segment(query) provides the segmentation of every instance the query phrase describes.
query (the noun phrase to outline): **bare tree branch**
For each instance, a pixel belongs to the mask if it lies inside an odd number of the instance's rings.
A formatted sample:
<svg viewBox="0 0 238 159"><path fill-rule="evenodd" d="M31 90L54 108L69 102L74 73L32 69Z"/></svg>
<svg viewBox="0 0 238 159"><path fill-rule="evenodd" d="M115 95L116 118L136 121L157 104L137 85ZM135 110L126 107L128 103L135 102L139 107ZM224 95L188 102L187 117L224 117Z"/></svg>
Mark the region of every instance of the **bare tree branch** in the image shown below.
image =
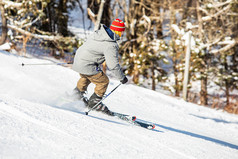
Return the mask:
<svg viewBox="0 0 238 159"><path fill-rule="evenodd" d="M42 39L50 41L54 41L54 42L63 40L63 39L67 40L65 39L71 39L71 41L74 40L70 37L66 37L60 36L59 35L55 36L51 35L52 36L48 35L41 35L32 33L17 27L17 26L12 25L8 25L8 28L12 29L24 35L40 39Z"/></svg>
<svg viewBox="0 0 238 159"><path fill-rule="evenodd" d="M220 49L216 50L215 50L210 51L214 54L221 53L225 52L232 48L237 44L238 44L238 41L232 40L234 41L229 42L231 43L225 46Z"/></svg>
<svg viewBox="0 0 238 159"><path fill-rule="evenodd" d="M0 0L0 3L4 5L5 8L13 7L17 9L20 9L22 7L22 3L19 3L8 0Z"/></svg>
<svg viewBox="0 0 238 159"><path fill-rule="evenodd" d="M98 30L102 16L104 6L105 0L101 0L101 2L97 17L97 19L95 25L94 30Z"/></svg>
<svg viewBox="0 0 238 159"><path fill-rule="evenodd" d="M222 2L217 3L219 4L214 5L215 8L218 8L226 5L230 5L232 2L232 0L228 0L222 3Z"/></svg>
<svg viewBox="0 0 238 159"><path fill-rule="evenodd" d="M40 20L41 17L39 15L36 19L31 22L27 22L29 21L26 19L19 22L15 20L11 19L13 18L7 17L7 18L13 25L17 25L19 28L23 28L31 26L39 20Z"/></svg>
<svg viewBox="0 0 238 159"><path fill-rule="evenodd" d="M205 22L212 20L212 18L218 17L218 16L227 11L229 11L231 6L229 5L227 6L221 10L216 13L216 14L208 16L202 17L202 21Z"/></svg>
<svg viewBox="0 0 238 159"><path fill-rule="evenodd" d="M96 16L89 7L88 9L87 7L87 11L90 18L93 22L95 25L96 21Z"/></svg>
<svg viewBox="0 0 238 159"><path fill-rule="evenodd" d="M1 3L0 5L1 17L2 27L1 25L2 29L2 33L0 41L0 45L6 42L7 36L7 30L8 32L7 25L7 20L5 16L4 15L5 9L4 11L4 7Z"/></svg>

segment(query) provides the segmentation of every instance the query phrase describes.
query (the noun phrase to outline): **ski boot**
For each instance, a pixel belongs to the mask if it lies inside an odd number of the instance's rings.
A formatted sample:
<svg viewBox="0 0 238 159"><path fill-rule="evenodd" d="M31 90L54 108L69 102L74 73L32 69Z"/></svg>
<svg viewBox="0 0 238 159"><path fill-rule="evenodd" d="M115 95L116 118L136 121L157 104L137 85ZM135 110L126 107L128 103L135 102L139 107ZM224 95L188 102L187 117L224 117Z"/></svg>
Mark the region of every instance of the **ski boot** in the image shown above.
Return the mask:
<svg viewBox="0 0 238 159"><path fill-rule="evenodd" d="M81 92L77 87L73 90L77 93L78 97L78 99L82 100L85 104L86 106L88 104L88 100L87 97L85 97L86 92Z"/></svg>
<svg viewBox="0 0 238 159"><path fill-rule="evenodd" d="M101 103L95 108L94 108L96 111L100 111L108 115L112 115L112 113L108 108L106 105L99 101L103 100L101 99L103 98L98 96L94 93L89 99L88 103L88 107L92 108L99 102Z"/></svg>

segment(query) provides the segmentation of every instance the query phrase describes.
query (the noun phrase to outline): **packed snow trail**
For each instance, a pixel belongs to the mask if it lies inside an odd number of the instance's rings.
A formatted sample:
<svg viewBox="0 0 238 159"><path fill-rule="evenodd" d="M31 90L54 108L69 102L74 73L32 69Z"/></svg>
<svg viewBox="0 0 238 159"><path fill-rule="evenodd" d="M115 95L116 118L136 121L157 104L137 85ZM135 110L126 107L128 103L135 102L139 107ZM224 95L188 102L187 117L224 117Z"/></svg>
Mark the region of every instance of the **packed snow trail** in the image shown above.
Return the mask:
<svg viewBox="0 0 238 159"><path fill-rule="evenodd" d="M101 113L92 111L88 116L84 115L85 109L83 102L79 101L72 91L76 85L79 75L71 69L56 65L34 66L21 66L22 63L49 63L49 61L32 58L26 58L4 52L0 52L0 159L12 158L16 159L27 158L72 158L87 159L124 158L128 159L133 158L144 159L151 158L155 159L159 158L174 159L195 158L202 159L207 158L211 159L215 158L234 159L238 158L238 116L196 105L179 100L148 89L143 88L130 84L123 85L103 102L113 111L137 116L138 119L151 122L156 124L156 130L149 130L132 125L116 118L107 116ZM115 80L111 80L108 91L112 90L120 82ZM94 92L94 86L90 85L88 92L88 97Z"/></svg>

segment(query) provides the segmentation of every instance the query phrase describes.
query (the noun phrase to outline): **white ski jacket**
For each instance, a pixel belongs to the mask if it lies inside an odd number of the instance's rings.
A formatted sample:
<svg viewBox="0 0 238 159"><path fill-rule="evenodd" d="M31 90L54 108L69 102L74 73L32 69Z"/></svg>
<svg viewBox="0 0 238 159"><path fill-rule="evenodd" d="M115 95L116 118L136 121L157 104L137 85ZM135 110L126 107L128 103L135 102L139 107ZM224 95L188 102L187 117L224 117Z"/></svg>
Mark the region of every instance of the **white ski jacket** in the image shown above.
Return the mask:
<svg viewBox="0 0 238 159"><path fill-rule="evenodd" d="M123 72L119 63L118 55L118 51L119 47L116 41L117 40L119 39L119 36L114 33L113 32L114 35L112 39L109 34L106 30L106 29L110 29L105 26L105 25L101 24L99 29L94 32L81 47L80 46L76 52L72 69L81 74L90 75L94 75L100 72L101 71L100 66L106 60L106 64L109 70L111 70L118 79L120 80L124 79L125 76Z"/></svg>

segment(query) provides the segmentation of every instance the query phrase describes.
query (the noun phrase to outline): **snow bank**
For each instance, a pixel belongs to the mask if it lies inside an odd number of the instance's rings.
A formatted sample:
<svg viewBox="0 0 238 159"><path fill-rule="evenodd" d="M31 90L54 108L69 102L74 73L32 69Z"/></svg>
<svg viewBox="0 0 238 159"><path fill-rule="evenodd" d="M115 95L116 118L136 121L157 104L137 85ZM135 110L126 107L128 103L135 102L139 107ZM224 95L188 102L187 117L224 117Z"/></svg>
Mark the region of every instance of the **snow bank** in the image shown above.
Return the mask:
<svg viewBox="0 0 238 159"><path fill-rule="evenodd" d="M26 66L22 67L20 63L49 63L49 61L32 58L24 58L1 51L0 58L0 158L53 158L57 159L62 158L77 158L81 159L88 158L98 159L113 158L124 158L128 159L133 158L143 159L152 158L180 159L189 158L225 158L234 159L238 158L238 116L188 103L147 89L138 87L130 84L122 85L105 100L105 104L112 110L127 114L136 115L138 119L155 123L157 128L152 131L132 125L126 122L93 111L89 116L84 115L85 108L82 102L77 100L73 90L80 75L68 68L55 65L42 65ZM112 90L120 81L111 80L108 91ZM94 86L90 85L88 92L89 97L93 92Z"/></svg>

